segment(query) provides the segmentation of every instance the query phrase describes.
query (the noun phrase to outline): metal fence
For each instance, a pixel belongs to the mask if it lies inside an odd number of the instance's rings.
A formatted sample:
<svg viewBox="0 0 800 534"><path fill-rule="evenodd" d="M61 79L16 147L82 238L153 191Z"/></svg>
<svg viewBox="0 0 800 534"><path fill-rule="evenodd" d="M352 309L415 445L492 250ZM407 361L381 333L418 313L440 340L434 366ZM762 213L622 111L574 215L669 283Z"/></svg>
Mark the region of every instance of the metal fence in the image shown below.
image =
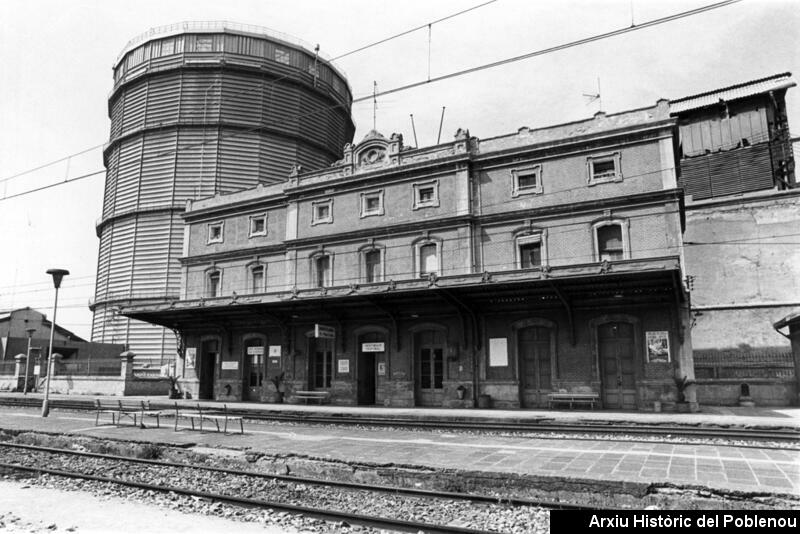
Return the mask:
<svg viewBox="0 0 800 534"><path fill-rule="evenodd" d="M88 376L118 376L121 372L121 361L118 357L113 359L98 359L92 360L62 361L57 370L55 375Z"/></svg>

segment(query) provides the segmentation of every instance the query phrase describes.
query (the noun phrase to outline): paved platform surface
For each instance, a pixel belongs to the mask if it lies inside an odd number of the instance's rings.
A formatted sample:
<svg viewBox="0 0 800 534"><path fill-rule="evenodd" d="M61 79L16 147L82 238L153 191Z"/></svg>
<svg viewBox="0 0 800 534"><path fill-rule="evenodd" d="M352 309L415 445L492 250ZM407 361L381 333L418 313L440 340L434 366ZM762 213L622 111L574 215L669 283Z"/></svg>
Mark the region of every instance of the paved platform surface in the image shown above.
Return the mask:
<svg viewBox="0 0 800 534"><path fill-rule="evenodd" d="M624 481L640 483L663 483L716 490L791 496L800 500L800 451L795 450L654 442L527 437L508 437L483 434L275 423L245 423L245 434L192 431L182 423L175 432L170 418L158 429L151 426L155 421L147 421L147 427L96 425L94 413L53 409L49 418L42 418L36 408L0 407L0 428L83 434L96 437L236 449L273 454L284 454L289 451L296 455L342 461L415 466L605 481ZM780 422L779 426L796 426L799 409L761 410L756 408L741 416L736 408L718 413L672 414L591 412L532 412L487 410L485 416L493 419L532 414L558 418L626 419L662 421L676 417L714 424L740 424L744 419L750 424L769 426L772 421ZM381 414L386 408L362 408L283 406L285 410L336 412L368 409ZM468 411L472 416L483 416L480 410L408 410L415 414Z"/></svg>
<svg viewBox="0 0 800 534"><path fill-rule="evenodd" d="M701 411L694 413L588 410L570 410L566 409L550 410L522 409L517 410L485 409L399 408L372 406L354 406L256 403L246 402L226 402L229 408L253 411L361 415L371 417L397 417L427 419L448 418L534 421L539 420L572 422L589 421L625 422L646 424L673 423L692 425L738 426L774 428L800 428L800 407L752 407L702 406ZM95 398L114 403L119 399L132 400L144 399L160 405L169 406L176 402L186 407L198 405L211 408L222 408L223 402L190 400L170 400L165 397L132 397L72 395L49 395L52 400L60 400L93 402ZM0 392L0 399L20 399L24 397L21 393ZM40 400L43 394L31 393L25 396Z"/></svg>

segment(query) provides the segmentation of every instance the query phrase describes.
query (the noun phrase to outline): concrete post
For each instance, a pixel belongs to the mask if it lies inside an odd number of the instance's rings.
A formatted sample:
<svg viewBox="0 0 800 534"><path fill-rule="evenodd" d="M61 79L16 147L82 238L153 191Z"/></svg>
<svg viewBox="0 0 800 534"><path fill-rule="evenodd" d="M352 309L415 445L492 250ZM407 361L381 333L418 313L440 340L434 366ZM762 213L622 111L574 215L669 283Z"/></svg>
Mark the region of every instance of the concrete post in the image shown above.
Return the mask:
<svg viewBox="0 0 800 534"><path fill-rule="evenodd" d="M679 349L678 372L680 376L684 376L692 382L684 391L685 400L689 403L689 408L691 412L697 412L701 410L697 398L697 387L695 383L693 352L691 336L691 313L688 302L680 306L678 323L679 327L682 331L682 341Z"/></svg>
<svg viewBox="0 0 800 534"><path fill-rule="evenodd" d="M19 390L20 388L20 381L22 378L22 388L24 389L25 376L24 375L25 366L27 361L27 356L23 354L19 354L14 357L15 361L15 367L14 380L17 385L16 389Z"/></svg>
<svg viewBox="0 0 800 534"><path fill-rule="evenodd" d="M133 378L133 361L135 354L131 351L126 351L120 354L121 362L121 367L120 376L127 382Z"/></svg>

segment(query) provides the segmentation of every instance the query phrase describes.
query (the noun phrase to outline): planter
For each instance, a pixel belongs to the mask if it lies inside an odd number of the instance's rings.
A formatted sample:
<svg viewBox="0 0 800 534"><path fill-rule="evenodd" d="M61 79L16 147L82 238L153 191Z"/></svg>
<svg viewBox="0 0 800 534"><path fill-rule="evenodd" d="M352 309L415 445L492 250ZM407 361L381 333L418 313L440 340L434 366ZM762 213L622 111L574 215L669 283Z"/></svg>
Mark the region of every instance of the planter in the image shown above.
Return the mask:
<svg viewBox="0 0 800 534"><path fill-rule="evenodd" d="M479 395L478 398L477 402L478 408L487 409L491 407L491 396L489 395Z"/></svg>

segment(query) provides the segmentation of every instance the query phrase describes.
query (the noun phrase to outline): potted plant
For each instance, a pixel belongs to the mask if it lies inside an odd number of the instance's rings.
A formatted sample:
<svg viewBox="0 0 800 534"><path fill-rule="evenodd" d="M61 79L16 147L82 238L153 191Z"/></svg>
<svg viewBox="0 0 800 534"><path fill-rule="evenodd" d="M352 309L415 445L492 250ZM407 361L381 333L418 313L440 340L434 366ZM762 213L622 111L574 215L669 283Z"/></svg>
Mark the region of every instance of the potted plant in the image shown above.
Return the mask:
<svg viewBox="0 0 800 534"><path fill-rule="evenodd" d="M464 385L459 385L456 389L457 396L459 400L464 400L467 389Z"/></svg>
<svg viewBox="0 0 800 534"><path fill-rule="evenodd" d="M283 403L285 390L284 381L285 372L281 372L281 373L270 378L270 380L273 384L276 391L275 398L274 402Z"/></svg>
<svg viewBox="0 0 800 534"><path fill-rule="evenodd" d="M695 384L695 380L691 379L686 376L677 376L673 377L678 391L676 408L678 412L688 413L691 410L685 396L686 389L691 385Z"/></svg>

